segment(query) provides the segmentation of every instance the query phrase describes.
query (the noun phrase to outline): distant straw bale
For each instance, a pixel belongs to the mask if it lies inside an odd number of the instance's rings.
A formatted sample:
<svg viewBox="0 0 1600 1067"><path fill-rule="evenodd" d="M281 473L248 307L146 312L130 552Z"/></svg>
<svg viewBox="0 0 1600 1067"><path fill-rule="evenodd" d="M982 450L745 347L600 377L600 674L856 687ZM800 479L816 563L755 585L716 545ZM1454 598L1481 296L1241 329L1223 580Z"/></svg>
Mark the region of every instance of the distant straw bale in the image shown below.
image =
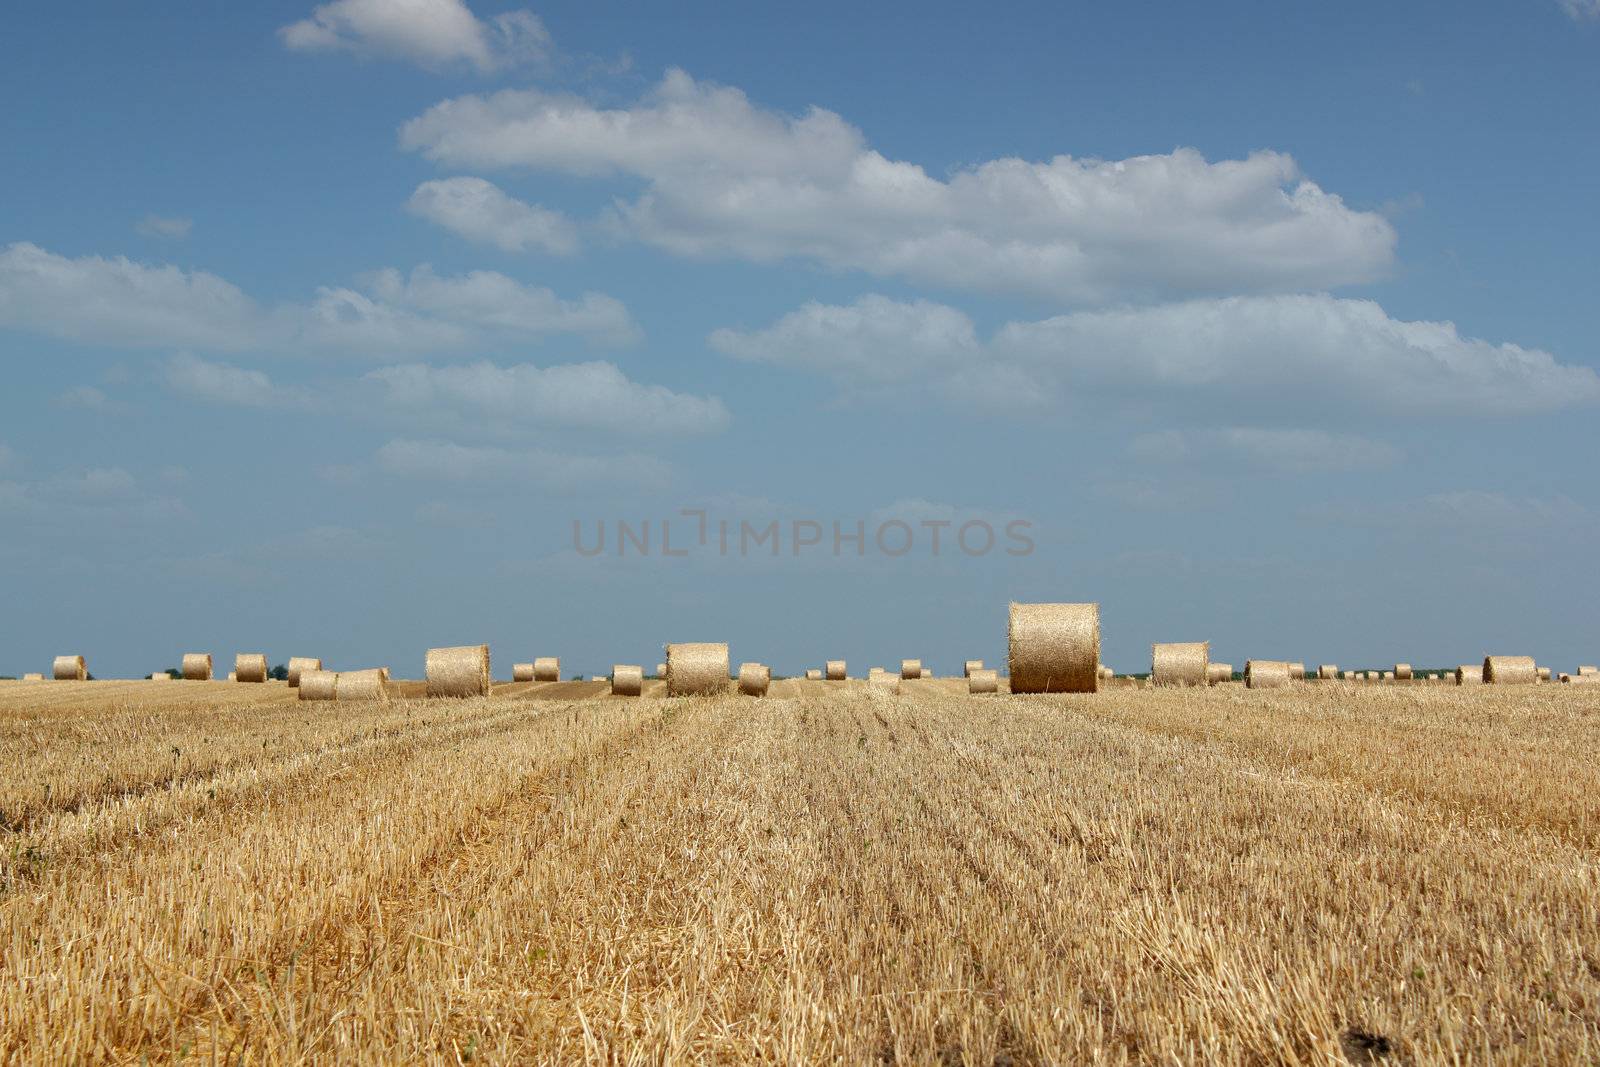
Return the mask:
<svg viewBox="0 0 1600 1067"><path fill-rule="evenodd" d="M1165 687L1203 686L1208 682L1209 642L1192 643L1157 643L1152 645L1152 656L1151 681L1154 686Z"/></svg>
<svg viewBox="0 0 1600 1067"><path fill-rule="evenodd" d="M551 682L560 681L561 677L559 657L539 657L534 660L534 681L543 682Z"/></svg>
<svg viewBox="0 0 1600 1067"><path fill-rule="evenodd" d="M1008 631L1008 670L1011 693L1096 692L1099 684L1100 644L1099 607L1098 603L1012 603L1009 610Z"/></svg>
<svg viewBox="0 0 1600 1067"><path fill-rule="evenodd" d="M181 664L181 675L185 681L210 681L213 677L213 663L211 653L190 653L183 656Z"/></svg>
<svg viewBox="0 0 1600 1067"><path fill-rule="evenodd" d="M642 695L643 666L618 664L613 667L611 679L611 691L613 695L635 697Z"/></svg>
<svg viewBox="0 0 1600 1067"><path fill-rule="evenodd" d="M429 649L426 654L426 695L430 698L470 698L490 695L490 654L488 645L479 645Z"/></svg>
<svg viewBox="0 0 1600 1067"><path fill-rule="evenodd" d="M963 676L970 677L973 671L984 670L983 660L965 660L963 667Z"/></svg>
<svg viewBox="0 0 1600 1067"><path fill-rule="evenodd" d="M81 655L57 656L53 661L52 670L53 679L59 681L87 681L87 670L85 657Z"/></svg>
<svg viewBox="0 0 1600 1067"><path fill-rule="evenodd" d="M1482 684L1484 680L1482 665L1459 665L1455 673L1455 681L1458 686L1463 685Z"/></svg>
<svg viewBox="0 0 1600 1067"><path fill-rule="evenodd" d="M1252 689L1285 687L1290 684L1290 663L1280 661L1248 660L1245 669L1245 685Z"/></svg>
<svg viewBox="0 0 1600 1067"><path fill-rule="evenodd" d="M265 683L268 679L269 668L267 658L264 654L247 654L241 653L236 655L234 677L236 681L247 683Z"/></svg>
<svg viewBox="0 0 1600 1067"><path fill-rule="evenodd" d="M843 660L827 660L825 666L825 679L831 681L841 681L847 679L847 662Z"/></svg>
<svg viewBox="0 0 1600 1067"><path fill-rule="evenodd" d="M531 682L535 681L535 669L533 663L518 663L513 665L513 682Z"/></svg>
<svg viewBox="0 0 1600 1067"><path fill-rule="evenodd" d="M922 665L920 659L904 659L901 664L900 677L903 679L916 679L921 677Z"/></svg>
<svg viewBox="0 0 1600 1067"><path fill-rule="evenodd" d="M323 670L323 664L321 658L305 657L291 657L287 664L287 679L290 687L298 687L303 673L309 670Z"/></svg>
<svg viewBox="0 0 1600 1067"><path fill-rule="evenodd" d="M770 668L763 664L751 662L741 663L738 672L738 688L741 693L748 696L759 697L766 696L770 683Z"/></svg>
<svg viewBox="0 0 1600 1067"><path fill-rule="evenodd" d="M1536 664L1532 657L1524 656L1487 656L1484 661L1482 672L1482 679L1485 684L1501 685L1512 684L1535 684L1538 677Z"/></svg>
<svg viewBox="0 0 1600 1067"><path fill-rule="evenodd" d="M303 701L330 701L335 700L339 675L335 672L319 669L302 670L299 681L298 690L299 699Z"/></svg>
<svg viewBox="0 0 1600 1067"><path fill-rule="evenodd" d="M374 701L387 703L389 699L387 687L388 675L388 668L374 668L345 672L340 672L336 675L335 696L336 701Z"/></svg>
<svg viewBox="0 0 1600 1067"><path fill-rule="evenodd" d="M994 693L998 692L998 671L991 669L985 669L980 667L968 672L969 694Z"/></svg>
<svg viewBox="0 0 1600 1067"><path fill-rule="evenodd" d="M823 671L820 669L812 668L805 671L805 679L809 681L823 680Z"/></svg>
<svg viewBox="0 0 1600 1067"><path fill-rule="evenodd" d="M727 643L679 643L666 645L667 691L669 696L684 696L720 693L729 687L729 653Z"/></svg>

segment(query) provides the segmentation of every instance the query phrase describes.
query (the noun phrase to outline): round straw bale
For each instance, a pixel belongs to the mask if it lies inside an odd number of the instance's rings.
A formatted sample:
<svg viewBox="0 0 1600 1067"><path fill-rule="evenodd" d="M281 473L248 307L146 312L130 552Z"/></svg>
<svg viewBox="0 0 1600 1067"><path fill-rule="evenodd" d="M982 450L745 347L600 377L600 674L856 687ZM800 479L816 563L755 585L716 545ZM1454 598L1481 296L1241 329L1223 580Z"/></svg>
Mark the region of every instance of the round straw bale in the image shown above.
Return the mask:
<svg viewBox="0 0 1600 1067"><path fill-rule="evenodd" d="M171 680L171 675L164 671L152 673L148 679L153 682L166 682Z"/></svg>
<svg viewBox="0 0 1600 1067"><path fill-rule="evenodd" d="M1411 680L1413 677L1413 669L1411 665L1407 663L1399 663L1394 666L1393 675L1396 680Z"/></svg>
<svg viewBox="0 0 1600 1067"><path fill-rule="evenodd" d="M655 677L659 679L664 678L666 674L666 663L657 663L655 670Z"/></svg>
<svg viewBox="0 0 1600 1067"><path fill-rule="evenodd" d="M21 680L26 682L43 681L44 677L42 673L25 673Z"/></svg>
<svg viewBox="0 0 1600 1067"><path fill-rule="evenodd" d="M1011 693L1097 692L1099 679L1097 671L1100 649L1099 607L1097 603L1012 603L1009 610L1008 633L1008 669Z"/></svg>
<svg viewBox="0 0 1600 1067"><path fill-rule="evenodd" d="M335 699L339 675L335 672L319 669L308 669L301 672L298 688L299 699L303 701L330 701Z"/></svg>
<svg viewBox="0 0 1600 1067"><path fill-rule="evenodd" d="M1538 680L1541 682L1549 682L1551 679L1551 668L1542 666L1537 668Z"/></svg>
<svg viewBox="0 0 1600 1067"><path fill-rule="evenodd" d="M975 694L984 693L996 693L998 689L998 675L996 670L979 667L968 672L969 693Z"/></svg>
<svg viewBox="0 0 1600 1067"><path fill-rule="evenodd" d="M307 670L323 670L322 659L310 657L290 657L287 666L287 679L290 687L298 687L302 674Z"/></svg>
<svg viewBox="0 0 1600 1067"><path fill-rule="evenodd" d="M210 681L213 677L213 667L212 658L209 653L192 653L183 655L181 667L181 673L184 680L195 681Z"/></svg>
<svg viewBox="0 0 1600 1067"><path fill-rule="evenodd" d="M924 666L920 668L919 677L923 679L931 679L935 677L934 673L931 668L932 667Z"/></svg>
<svg viewBox="0 0 1600 1067"><path fill-rule="evenodd" d="M739 691L745 695L759 697L766 695L770 684L770 670L768 666L759 663L747 662L740 665L738 675Z"/></svg>
<svg viewBox="0 0 1600 1067"><path fill-rule="evenodd" d="M336 674L335 699L339 701L371 701L388 702L387 686L388 674L387 667L346 672Z"/></svg>
<svg viewBox="0 0 1600 1067"><path fill-rule="evenodd" d="M1207 681L1212 684L1218 684L1231 681L1233 673L1232 664L1208 662L1207 667Z"/></svg>
<svg viewBox="0 0 1600 1067"><path fill-rule="evenodd" d="M809 681L823 680L823 670L814 668L805 670L805 679Z"/></svg>
<svg viewBox="0 0 1600 1067"><path fill-rule="evenodd" d="M971 676L972 672L985 669L982 660L966 660L963 666L963 675L967 677Z"/></svg>
<svg viewBox="0 0 1600 1067"><path fill-rule="evenodd" d="M825 679L831 681L841 681L847 679L847 662L843 660L828 660L825 665Z"/></svg>
<svg viewBox="0 0 1600 1067"><path fill-rule="evenodd" d="M629 696L636 697L642 695L643 669L639 665L615 665L612 672L611 691L614 696Z"/></svg>
<svg viewBox="0 0 1600 1067"><path fill-rule="evenodd" d="M1152 662L1151 679L1154 686L1173 687L1202 686L1208 682L1209 642L1193 643L1156 643L1152 645Z"/></svg>
<svg viewBox="0 0 1600 1067"><path fill-rule="evenodd" d="M57 656L53 661L52 674L54 680L83 681L87 679L86 659L81 655Z"/></svg>
<svg viewBox="0 0 1600 1067"><path fill-rule="evenodd" d="M1396 672L1392 671L1384 671L1382 674L1382 680L1386 682L1394 681L1396 678Z"/></svg>
<svg viewBox="0 0 1600 1067"><path fill-rule="evenodd" d="M430 698L468 698L488 695L490 690L490 653L487 645L429 649L426 654L426 695Z"/></svg>
<svg viewBox="0 0 1600 1067"><path fill-rule="evenodd" d="M561 680L560 663L559 657L537 657L534 662L534 681L543 682L553 682Z"/></svg>
<svg viewBox="0 0 1600 1067"><path fill-rule="evenodd" d="M1457 685L1480 684L1484 681L1483 674L1483 667L1479 665L1459 665L1455 673L1455 680Z"/></svg>
<svg viewBox="0 0 1600 1067"><path fill-rule="evenodd" d="M248 683L265 683L268 679L269 668L266 655L260 654L241 654L236 655L236 659L234 672L235 680Z"/></svg>
<svg viewBox="0 0 1600 1067"><path fill-rule="evenodd" d="M666 645L667 687L669 697L718 693L726 690L729 684L729 656L727 643L681 643Z"/></svg>
<svg viewBox="0 0 1600 1067"><path fill-rule="evenodd" d="M868 677L869 679L887 673L884 668L878 666L869 667Z"/></svg>
<svg viewBox="0 0 1600 1067"><path fill-rule="evenodd" d="M535 681L535 676L534 665L530 663L513 664L513 681L518 682L530 682Z"/></svg>
<svg viewBox="0 0 1600 1067"><path fill-rule="evenodd" d="M1283 687L1290 684L1290 665L1283 661L1270 661L1248 660L1245 669L1245 685L1250 689Z"/></svg>
<svg viewBox="0 0 1600 1067"><path fill-rule="evenodd" d="M1534 684L1537 680L1537 668L1533 658L1525 656L1489 656L1484 659L1482 680L1486 684Z"/></svg>
<svg viewBox="0 0 1600 1067"><path fill-rule="evenodd" d="M1560 681L1569 684L1594 685L1600 685L1600 673L1593 673L1589 674L1581 674L1577 675L1565 674L1560 675Z"/></svg>
<svg viewBox="0 0 1600 1067"><path fill-rule="evenodd" d="M1337 680L1339 677L1339 672L1337 666L1332 664L1323 664L1318 667L1317 676L1320 680Z"/></svg>
<svg viewBox="0 0 1600 1067"><path fill-rule="evenodd" d="M900 677L903 679L919 679L922 675L922 665L920 659L904 659L901 664Z"/></svg>
<svg viewBox="0 0 1600 1067"><path fill-rule="evenodd" d="M1592 665L1579 665L1577 672L1578 676L1600 675L1600 668Z"/></svg>
<svg viewBox="0 0 1600 1067"><path fill-rule="evenodd" d="M1293 681L1304 681L1306 674L1306 669L1304 663L1300 662L1291 662L1287 665L1290 679Z"/></svg>

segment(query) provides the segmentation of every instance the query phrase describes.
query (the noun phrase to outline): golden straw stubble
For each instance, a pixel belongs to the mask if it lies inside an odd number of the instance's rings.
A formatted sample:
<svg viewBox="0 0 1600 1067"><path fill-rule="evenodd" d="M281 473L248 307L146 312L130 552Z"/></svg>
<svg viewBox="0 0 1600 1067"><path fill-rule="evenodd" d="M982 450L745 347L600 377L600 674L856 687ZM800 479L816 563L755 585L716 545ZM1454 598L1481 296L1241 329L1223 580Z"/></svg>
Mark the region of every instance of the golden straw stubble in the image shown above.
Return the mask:
<svg viewBox="0 0 1600 1067"><path fill-rule="evenodd" d="M490 656L488 645L428 649L426 656L426 693L429 698L466 698L488 696L490 691Z"/></svg>
<svg viewBox="0 0 1600 1067"><path fill-rule="evenodd" d="M1156 686L1166 687L1203 686L1208 682L1209 642L1191 643L1157 643L1152 645L1152 660L1151 681Z"/></svg>
<svg viewBox="0 0 1600 1067"><path fill-rule="evenodd" d="M613 667L611 678L611 691L614 696L636 697L642 695L643 669L641 665L624 665L620 664Z"/></svg>
<svg viewBox="0 0 1600 1067"><path fill-rule="evenodd" d="M669 696L707 695L725 691L729 685L729 653L727 643L679 643L666 645L667 691Z"/></svg>
<svg viewBox="0 0 1600 1067"><path fill-rule="evenodd" d="M1011 603L1009 613L1008 638L1008 670L1011 693L1097 692L1100 657L1099 605L1095 603Z"/></svg>

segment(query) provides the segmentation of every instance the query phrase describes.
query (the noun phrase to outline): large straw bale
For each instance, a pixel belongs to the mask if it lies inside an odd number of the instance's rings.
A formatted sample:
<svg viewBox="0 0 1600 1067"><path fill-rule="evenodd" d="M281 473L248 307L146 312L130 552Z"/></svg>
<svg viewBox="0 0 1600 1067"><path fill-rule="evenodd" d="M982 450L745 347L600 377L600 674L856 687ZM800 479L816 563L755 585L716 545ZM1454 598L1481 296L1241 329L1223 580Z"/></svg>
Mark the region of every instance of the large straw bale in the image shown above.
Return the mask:
<svg viewBox="0 0 1600 1067"><path fill-rule="evenodd" d="M1100 645L1099 608L1098 603L1014 603L1010 605L1008 628L1008 669L1011 693L1097 692Z"/></svg>
<svg viewBox="0 0 1600 1067"><path fill-rule="evenodd" d="M468 698L490 695L490 653L487 645L429 649L426 654L426 695L430 698Z"/></svg>
<svg viewBox="0 0 1600 1067"><path fill-rule="evenodd" d="M625 696L636 697L642 695L643 671L642 665L614 665L611 678L612 694L616 696Z"/></svg>
<svg viewBox="0 0 1600 1067"><path fill-rule="evenodd" d="M729 653L727 643L679 643L666 645L667 686L668 696L683 696L720 693L726 690L729 684Z"/></svg>
<svg viewBox="0 0 1600 1067"><path fill-rule="evenodd" d="M900 677L903 679L919 679L922 675L922 665L920 659L904 659L901 664Z"/></svg>
<svg viewBox="0 0 1600 1067"><path fill-rule="evenodd" d="M531 682L535 681L535 671L533 663L519 663L513 665L513 682Z"/></svg>
<svg viewBox="0 0 1600 1067"><path fill-rule="evenodd" d="M1533 658L1526 656L1487 656L1484 661L1482 671L1482 679L1485 684L1534 684L1537 680L1537 668Z"/></svg>
<svg viewBox="0 0 1600 1067"><path fill-rule="evenodd" d="M561 680L560 662L559 657L537 657L534 662L534 680L538 682L553 682Z"/></svg>
<svg viewBox="0 0 1600 1067"><path fill-rule="evenodd" d="M268 679L269 668L267 658L264 654L247 654L241 653L236 655L234 674L236 681L247 683L265 683Z"/></svg>
<svg viewBox="0 0 1600 1067"><path fill-rule="evenodd" d="M319 669L302 670L299 680L298 696L301 701L330 701L336 698L339 675L335 672Z"/></svg>
<svg viewBox="0 0 1600 1067"><path fill-rule="evenodd" d="M1396 680L1411 680L1413 677L1413 667L1408 663L1397 663L1393 670L1393 675Z"/></svg>
<svg viewBox="0 0 1600 1067"><path fill-rule="evenodd" d="M211 653L190 653L183 656L181 666L181 673L184 680L191 681L210 681L213 677L213 663Z"/></svg>
<svg viewBox="0 0 1600 1067"><path fill-rule="evenodd" d="M339 672L336 676L335 699L339 701L369 701L388 702L388 692L387 688L388 668L375 668L344 672Z"/></svg>
<svg viewBox="0 0 1600 1067"><path fill-rule="evenodd" d="M827 660L825 666L825 679L831 681L841 681L847 679L847 662L843 660Z"/></svg>
<svg viewBox="0 0 1600 1067"><path fill-rule="evenodd" d="M984 693L996 693L998 689L998 671L991 669L985 669L980 667L970 671L967 676L969 684L969 693L977 694Z"/></svg>
<svg viewBox="0 0 1600 1067"><path fill-rule="evenodd" d="M1248 660L1245 669L1245 685L1252 689L1285 687L1290 684L1290 664L1283 661Z"/></svg>
<svg viewBox="0 0 1600 1067"><path fill-rule="evenodd" d="M1152 660L1151 679L1154 686L1169 687L1205 686L1208 678L1209 642L1191 643L1156 643L1152 645Z"/></svg>
<svg viewBox="0 0 1600 1067"><path fill-rule="evenodd" d="M85 657L81 655L57 656L53 661L52 674L53 680L80 681L87 680L87 670Z"/></svg>
<svg viewBox="0 0 1600 1067"><path fill-rule="evenodd" d="M322 659L311 657L291 657L287 664L287 679L290 687L298 687L303 673L309 670L323 670Z"/></svg>
<svg viewBox="0 0 1600 1067"><path fill-rule="evenodd" d="M744 695L757 697L766 696L770 683L770 668L763 664L751 662L741 663L738 672L738 690Z"/></svg>

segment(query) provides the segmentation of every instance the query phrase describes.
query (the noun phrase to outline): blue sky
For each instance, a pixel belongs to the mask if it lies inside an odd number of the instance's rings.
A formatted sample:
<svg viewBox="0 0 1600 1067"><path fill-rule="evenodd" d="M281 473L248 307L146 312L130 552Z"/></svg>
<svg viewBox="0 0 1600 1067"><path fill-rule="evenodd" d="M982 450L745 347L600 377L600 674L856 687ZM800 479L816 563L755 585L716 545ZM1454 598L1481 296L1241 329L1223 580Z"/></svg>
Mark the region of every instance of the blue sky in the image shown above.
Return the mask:
<svg viewBox="0 0 1600 1067"><path fill-rule="evenodd" d="M5 401L0 419L0 675L45 669L53 654L83 651L99 676L146 674L193 650L300 655L415 674L429 645L491 642L500 674L513 662L559 653L573 672L657 661L664 640L730 640L733 655L792 671L843 655L855 670L916 655L946 671L968 656L1003 661L1007 600L1100 600L1106 662L1140 670L1152 641L1211 639L1215 658L1449 664L1522 651L1567 670L1600 650L1596 449L1595 173L1600 172L1600 10L1590 0L1352 7L1023 5L983 12L966 5L821 5L753 13L744 5L510 7L478 0L14 5L0 50L0 332ZM698 519L781 529L781 552L659 554L661 522L687 537ZM916 543L905 556L790 548L793 531L905 523ZM636 558L575 553L572 523L652 521L657 551ZM950 551L951 533L1027 523L1031 553Z"/></svg>

